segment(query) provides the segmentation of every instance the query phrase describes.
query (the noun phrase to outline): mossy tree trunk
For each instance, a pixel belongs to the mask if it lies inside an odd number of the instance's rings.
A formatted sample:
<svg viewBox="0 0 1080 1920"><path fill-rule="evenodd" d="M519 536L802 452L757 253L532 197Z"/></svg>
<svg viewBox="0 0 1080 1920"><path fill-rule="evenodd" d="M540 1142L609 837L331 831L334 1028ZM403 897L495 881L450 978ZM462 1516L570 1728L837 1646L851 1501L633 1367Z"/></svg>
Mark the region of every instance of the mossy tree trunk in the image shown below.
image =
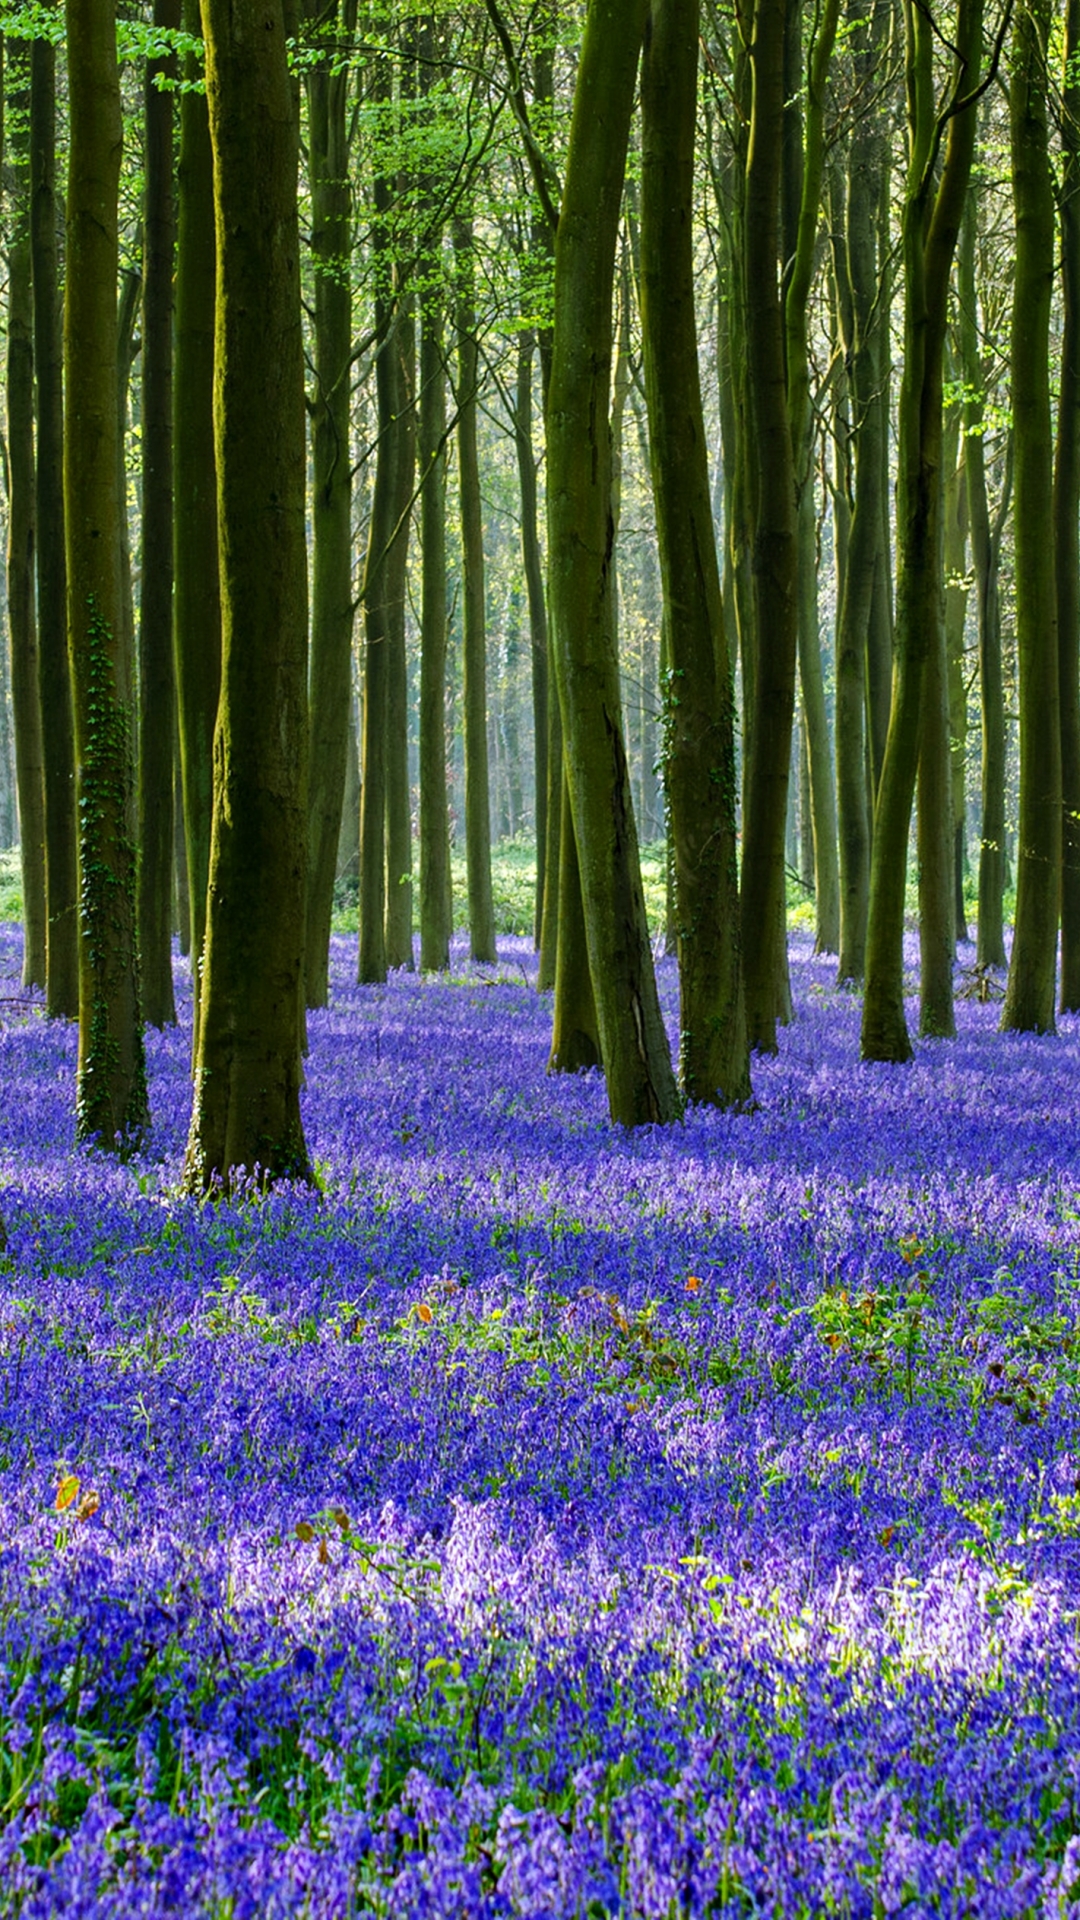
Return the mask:
<svg viewBox="0 0 1080 1920"><path fill-rule="evenodd" d="M795 689L797 641L795 479L788 406L783 319L779 278L779 203L785 103L784 70L786 0L755 0L751 43L752 101L745 190L743 257L746 294L746 362L755 469L753 559L753 665L746 775L741 897L745 990L750 1047L768 1052L776 1051L776 1023L786 984L785 915L785 835Z"/></svg>
<svg viewBox="0 0 1080 1920"><path fill-rule="evenodd" d="M724 627L699 377L693 255L693 200L699 22L699 0L652 0L642 73L641 297L652 472L663 587L666 651L666 782L674 869L674 907L680 980L681 1082L688 1100L743 1105L750 1097L749 1059L741 977L737 860L733 674Z"/></svg>
<svg viewBox="0 0 1080 1920"><path fill-rule="evenodd" d="M1062 748L1054 546L1047 536L1053 522L1049 336L1055 257L1054 191L1050 164L1046 75L1051 16L1050 0L1020 0L1014 20L1014 43L1009 95L1013 188L1016 228L1010 361L1015 448L1014 522L1020 755L1016 912L1002 1027L1014 1031L1053 1032L1055 1024L1055 991L1062 846Z"/></svg>
<svg viewBox="0 0 1080 1920"><path fill-rule="evenodd" d="M8 96L11 115L7 145L8 206L7 453L9 505L6 565L11 686L23 899L23 987L46 987L46 886L43 745L35 591L34 363L29 149L30 43L14 39L8 53Z"/></svg>
<svg viewBox="0 0 1080 1920"><path fill-rule="evenodd" d="M177 238L174 383L174 642L183 805L189 886L194 1013L193 1060L197 1049L206 920L212 807L213 743L221 680L221 614L213 421L214 318L216 246L210 135L206 95L189 89L180 95L177 191ZM200 32L198 0L184 0L183 25L188 32ZM187 62L188 82L198 77L194 61Z"/></svg>
<svg viewBox="0 0 1080 1920"><path fill-rule="evenodd" d="M176 1022L171 956L174 867L174 752L176 709L173 652L173 470L172 447L173 303L175 228L173 181L173 83L178 75L175 55L148 61L144 95L145 133L144 256L142 355L142 541L139 637L139 713L138 780L139 860L138 915L144 1017L157 1027ZM173 31L180 25L180 0L154 0L154 26ZM171 85L159 88L158 74Z"/></svg>
<svg viewBox="0 0 1080 1920"><path fill-rule="evenodd" d="M1080 541L1077 534L1080 527L1080 72L1080 0L1066 0L1063 58L1062 173L1060 196L1063 326L1054 477L1054 516L1062 754L1063 833L1061 903L1061 1011L1080 1011Z"/></svg>
<svg viewBox="0 0 1080 1920"><path fill-rule="evenodd" d="M204 989L185 1180L197 1191L242 1179L307 1178L309 1169L299 1106L304 983L308 717L306 678L305 421L297 203L298 103L288 68L286 35L297 30L278 0L205 0L203 15L217 238L217 280L214 408L222 615L221 701L214 745L214 790Z"/></svg>
<svg viewBox="0 0 1080 1920"><path fill-rule="evenodd" d="M555 262L555 336L548 405L548 508L554 650L572 820L581 873L588 953L611 1117L624 1125L671 1122L679 1112L679 1101L655 984L623 734L612 613L611 457L608 410L612 362L613 278L628 136L648 0L590 0L575 95Z"/></svg>
<svg viewBox="0 0 1080 1920"><path fill-rule="evenodd" d="M350 426L352 332L351 191L349 178L348 101L349 70L333 60L338 25L348 35L355 26L355 0L326 9L308 0L308 20L329 31L332 39L320 63L307 69L308 139L311 204L311 248L314 273L313 390L311 398L312 560L308 833L308 885L305 974L307 1005L318 1008L327 1004L330 927L345 787L352 670L353 596L352 567L352 474Z"/></svg>
<svg viewBox="0 0 1080 1920"><path fill-rule="evenodd" d="M66 625L66 568L63 495L63 349L58 274L56 166L56 54L51 41L39 37L31 46L30 132L31 230L36 418L35 482L38 644L44 778L46 926L46 1006L50 1017L77 1018L79 1005L77 835L72 699Z"/></svg>
<svg viewBox="0 0 1080 1920"><path fill-rule="evenodd" d="M459 497L461 523L464 648L463 690L465 753L465 818L470 947L473 960L491 964L497 959L491 877L490 816L486 681L486 596L482 505L477 444L479 357L475 301L472 222L463 218L454 221L454 242L457 282L457 373Z"/></svg>
<svg viewBox="0 0 1080 1920"><path fill-rule="evenodd" d="M73 690L79 816L80 980L77 1137L110 1150L123 1150L141 1139L148 1122L136 931L131 659L123 646L117 385L118 185L123 141L113 0L66 0L70 126L64 338L65 420L64 450L68 631Z"/></svg>
<svg viewBox="0 0 1080 1920"><path fill-rule="evenodd" d="M950 276L975 142L977 85L982 36L982 0L959 0L954 35L955 50L948 100L940 112L933 92L936 24L911 0L905 0L906 70L909 111L909 166L901 223L905 267L904 368L900 394L897 505L899 566L892 708L875 815L861 1045L863 1059L903 1062L912 1056L904 1009L903 938L908 836L921 741L920 722L926 663L933 649L944 673L941 456L944 352ZM948 791L947 727L944 740L946 796Z"/></svg>

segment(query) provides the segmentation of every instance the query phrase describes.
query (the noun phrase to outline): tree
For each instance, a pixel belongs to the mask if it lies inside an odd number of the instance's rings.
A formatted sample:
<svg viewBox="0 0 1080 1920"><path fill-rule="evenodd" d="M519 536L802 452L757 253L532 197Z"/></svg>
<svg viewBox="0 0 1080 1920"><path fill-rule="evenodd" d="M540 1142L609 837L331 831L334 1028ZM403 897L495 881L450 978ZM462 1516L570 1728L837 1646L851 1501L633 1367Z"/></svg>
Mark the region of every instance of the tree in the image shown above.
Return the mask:
<svg viewBox="0 0 1080 1920"><path fill-rule="evenodd" d="M681 1081L687 1098L721 1104L746 1103L751 1089L741 976L735 821L734 687L723 619L699 378L694 290L693 199L699 0L652 0L642 73L642 151L641 296L652 466L664 594L664 627L669 663L665 693L667 741L665 777L670 811L680 983Z"/></svg>
<svg viewBox="0 0 1080 1920"><path fill-rule="evenodd" d="M173 185L173 91L177 70L176 56L157 57L147 63L144 96L145 140L143 333L142 346L142 546L139 645L138 829L139 833L138 919L144 1015L156 1027L176 1022L171 953L174 854L174 746L176 707L173 655L173 460L172 456L173 304L175 229ZM157 27L173 32L180 26L180 0L155 0L154 21Z"/></svg>
<svg viewBox="0 0 1080 1920"><path fill-rule="evenodd" d="M1049 157L1046 68L1051 12L1049 0L1017 0L1009 94L1011 147L1016 233L1011 344L1011 382L1016 451L1014 519L1017 645L1019 661L1020 777L1016 914L1002 1026L1005 1030L1053 1032L1062 845L1061 731L1054 551L1046 531L1053 525L1052 450L1049 360L1049 331L1055 243L1054 196Z"/></svg>
<svg viewBox="0 0 1080 1920"><path fill-rule="evenodd" d="M148 1123L136 934L131 662L123 643L117 389L117 203L122 133L113 0L66 0L70 131L67 203L67 263L64 324L65 425L64 446L68 640L72 670L80 836L80 982L77 1137L111 1150L124 1150L140 1139Z"/></svg>
<svg viewBox="0 0 1080 1920"><path fill-rule="evenodd" d="M555 335L548 405L549 560L556 672L573 827L581 872L588 953L611 1117L626 1125L671 1121L679 1106L658 1000L641 885L638 848L621 723L618 671L612 619L611 472L608 408L612 358L613 279L620 206L635 83L648 0L590 0L581 51L555 256Z"/></svg>
<svg viewBox="0 0 1080 1920"><path fill-rule="evenodd" d="M214 745L214 784L204 988L185 1179L199 1191L242 1178L307 1178L309 1167L299 1108L305 924L307 743L304 366L301 321L297 204L298 111L287 59L287 33L296 29L278 0L206 0L203 12L217 238L217 276L214 410L222 616L221 699Z"/></svg>
<svg viewBox="0 0 1080 1920"><path fill-rule="evenodd" d="M1066 0L1063 56L1062 173L1060 201L1063 319L1061 378L1056 441L1053 503L1062 753L1063 825L1061 908L1061 1011L1080 1011L1080 535L1080 222L1080 0Z"/></svg>
<svg viewBox="0 0 1080 1920"><path fill-rule="evenodd" d="M900 432L897 507L899 566L893 693L885 755L875 813L867 944L867 972L861 1036L862 1058L903 1062L911 1057L903 993L903 933L908 835L918 761L925 667L932 651L941 664L940 685L944 701L941 454L944 357L950 273L966 194L975 136L982 29L982 0L959 0L951 76L946 100L939 110L933 91L934 22L914 0L905 0L906 75L909 110L909 165L901 220L905 270L904 367L899 406Z"/></svg>
<svg viewBox="0 0 1080 1920"><path fill-rule="evenodd" d="M491 879L490 822L486 678L486 599L482 506L477 446L479 351L475 305L472 223L461 216L454 222L454 248L457 273L458 419L457 435L463 578L466 852L471 956L475 961L492 963L497 959Z"/></svg>
<svg viewBox="0 0 1080 1920"><path fill-rule="evenodd" d="M31 48L30 147L31 229L36 405L35 493L39 675L44 775L46 927L46 1007L51 1017L77 1018L79 1003L77 842L72 697L66 626L66 570L63 491L63 347L57 261L56 127L55 49L48 38L37 38Z"/></svg>

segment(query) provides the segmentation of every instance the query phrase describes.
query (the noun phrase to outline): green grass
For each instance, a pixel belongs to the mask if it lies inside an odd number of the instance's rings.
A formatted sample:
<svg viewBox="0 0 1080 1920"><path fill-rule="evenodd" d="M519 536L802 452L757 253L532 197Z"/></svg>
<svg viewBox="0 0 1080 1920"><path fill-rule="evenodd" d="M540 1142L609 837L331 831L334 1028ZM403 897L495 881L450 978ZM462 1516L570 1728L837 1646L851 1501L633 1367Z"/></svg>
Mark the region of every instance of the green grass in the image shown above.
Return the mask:
<svg viewBox="0 0 1080 1920"><path fill-rule="evenodd" d="M0 851L0 922L21 923L23 911L21 862L18 847Z"/></svg>

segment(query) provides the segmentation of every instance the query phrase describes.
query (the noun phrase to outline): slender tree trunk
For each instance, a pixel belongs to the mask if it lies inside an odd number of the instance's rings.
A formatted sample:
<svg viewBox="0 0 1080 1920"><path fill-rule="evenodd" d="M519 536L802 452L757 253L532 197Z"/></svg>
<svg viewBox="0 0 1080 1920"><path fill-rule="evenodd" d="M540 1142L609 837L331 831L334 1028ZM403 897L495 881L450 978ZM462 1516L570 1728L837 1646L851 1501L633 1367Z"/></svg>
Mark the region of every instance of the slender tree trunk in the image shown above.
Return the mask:
<svg viewBox="0 0 1080 1920"><path fill-rule="evenodd" d="M196 1057L205 939L212 807L213 743L221 680L221 614L213 425L214 316L216 247L210 138L206 96L190 87L180 95L174 384L174 642L183 804L191 912L191 952L194 1007L192 1060ZM183 0L184 30L201 32L197 0ZM199 76L194 59L189 59L185 74L190 83Z"/></svg>
<svg viewBox="0 0 1080 1920"><path fill-rule="evenodd" d="M1014 48L1009 97L1013 187L1016 227L1011 356L1012 402L1016 452L1014 520L1017 646L1019 663L1020 770L1016 914L1002 1026L1004 1030L1053 1032L1062 845L1062 758L1054 552L1046 533L1053 523L1052 454L1049 360L1049 326L1055 259L1054 196L1048 149L1046 67L1051 15L1050 0L1020 0L1014 23Z"/></svg>
<svg viewBox="0 0 1080 1920"><path fill-rule="evenodd" d="M527 330L519 336L515 421L515 435L521 503L521 539L529 618L532 706L535 750L534 811L537 864L535 940L539 948L541 937L547 845L546 834L548 795L548 632L543 560L539 536L537 494L537 463L533 445L533 366L536 340Z"/></svg>
<svg viewBox="0 0 1080 1920"><path fill-rule="evenodd" d="M664 596L664 631L669 658L665 689L667 751L665 773L672 847L680 984L681 1081L689 1100L743 1105L751 1098L749 1058L741 979L737 861L733 675L724 628L699 377L694 290L693 195L699 20L699 0L652 0L642 76L642 154L641 299L653 482Z"/></svg>
<svg viewBox="0 0 1080 1920"><path fill-rule="evenodd" d="M447 644L446 466L446 376L443 352L442 297L436 285L421 294L419 437L421 495L422 592L420 690L420 965L423 970L447 970L452 926L445 711Z"/></svg>
<svg viewBox="0 0 1080 1920"><path fill-rule="evenodd" d="M746 182L744 252L747 333L746 354L756 472L756 510L754 532L754 678L743 835L742 922L747 1019L751 1048L775 1052L778 984L786 974L784 841L795 686L797 640L795 480L786 383L783 320L778 271L778 205L784 108L784 0L755 0L750 54L753 90Z"/></svg>
<svg viewBox="0 0 1080 1920"><path fill-rule="evenodd" d="M386 559L387 642L388 646L387 681L386 855L387 859L386 950L388 967L413 969L414 961L412 937L413 909L411 795L408 759L408 691L405 618L410 507L415 486L417 427L415 397L416 336L412 298L406 296L401 305L397 333L399 405L393 429L398 443L394 467L397 492L394 503L395 535Z"/></svg>
<svg viewBox="0 0 1080 1920"><path fill-rule="evenodd" d="M548 411L549 459L548 502L554 648L572 819L581 872L588 951L611 1117L624 1125L671 1121L678 1113L678 1097L656 991L623 736L611 598L611 457L608 410L612 359L613 279L627 143L648 0L592 0L585 24L556 248L555 336Z"/></svg>
<svg viewBox="0 0 1080 1920"><path fill-rule="evenodd" d="M218 251L214 412L219 509L222 628L221 702L214 749L214 794L204 991L185 1177L192 1189L212 1190L216 1182L309 1177L299 1105L304 979L308 721L306 679L305 427L297 209L298 103L287 64L286 34L297 30L276 0L206 0L203 12Z"/></svg>
<svg viewBox="0 0 1080 1920"><path fill-rule="evenodd" d="M22 982L25 988L46 986L46 885L43 748L38 643L34 585L35 507L33 324L29 146L30 44L16 39L8 50L8 85L14 125L9 134L9 194L7 396L9 502L6 564L11 688L19 817L24 936Z"/></svg>
<svg viewBox="0 0 1080 1920"><path fill-rule="evenodd" d="M560 810L561 844L557 871L560 890L552 1042L547 1071L572 1073L591 1069L601 1063L598 1021L590 971L580 871L568 797L564 786L563 803Z"/></svg>
<svg viewBox="0 0 1080 1920"><path fill-rule="evenodd" d="M69 648L72 668L80 838L80 994L77 1137L111 1150L125 1149L143 1137L148 1121L136 932L131 661L123 646L117 387L117 206L122 136L113 0L66 0L70 126L64 338L65 415L64 460Z"/></svg>
<svg viewBox="0 0 1080 1920"><path fill-rule="evenodd" d="M30 116L31 225L37 449L35 484L39 670L44 772L46 926L46 1005L50 1017L78 1017L78 896L74 750L71 682L66 633L66 571L63 496L63 350L57 262L56 125L55 48L47 38L32 42Z"/></svg>
<svg viewBox="0 0 1080 1920"><path fill-rule="evenodd" d="M490 823L486 677L486 598L483 537L483 516L477 448L477 397L479 366L474 299L473 235L471 221L455 221L454 242L458 284L458 449L463 568L466 850L471 954L474 960L493 964L497 957L491 880Z"/></svg>
<svg viewBox="0 0 1080 1920"><path fill-rule="evenodd" d="M963 456L960 447L960 408L953 411L949 443L951 451L946 463L945 540L945 625L948 680L948 712L955 919L955 940L968 939L964 893L966 862L966 781L967 703L964 653L968 598L967 567L968 512Z"/></svg>
<svg viewBox="0 0 1080 1920"><path fill-rule="evenodd" d="M1062 287L1064 314L1054 480L1054 520L1062 753L1063 834L1061 904L1061 1011L1080 1011L1080 541L1077 534L1080 527L1080 74L1076 71L1080 45L1080 0L1066 0L1063 59L1062 174L1060 197Z"/></svg>
<svg viewBox="0 0 1080 1920"><path fill-rule="evenodd" d="M975 266L977 200L971 195L965 210L958 257L960 362L965 391L965 438L964 467L978 613L980 698L982 743L981 766L982 806L978 891L977 965L1005 967L1003 912L1005 809L1005 721L998 574L1000 524L995 532L989 512L984 435L984 391L986 376L979 342Z"/></svg>
<svg viewBox="0 0 1080 1920"><path fill-rule="evenodd" d="M565 790L565 777L561 712L556 688L548 706L548 791L544 898L541 921L541 935L538 974L538 991L549 991L555 987L557 969L559 868L562 827L561 819ZM549 666L554 664L549 632Z"/></svg>
<svg viewBox="0 0 1080 1920"><path fill-rule="evenodd" d="M172 360L175 229L173 186L173 92L158 87L156 75L174 83L178 71L175 55L147 62L145 93L145 172L142 376L142 544L139 643L139 757L138 780L139 848L139 936L144 1014L157 1027L176 1022L171 957L174 857L173 834L175 709L172 620L173 558ZM180 0L155 0L154 25L171 30L180 27Z"/></svg>
<svg viewBox="0 0 1080 1920"><path fill-rule="evenodd" d="M305 977L308 1007L327 1005L330 927L345 787L351 689L353 617L350 415L352 334L351 223L347 110L349 72L334 61L335 41L322 61L306 72L314 303L313 339L314 387L311 409L312 503L312 561L308 842L308 887ZM336 4L328 21L314 0L308 0L308 18L336 28L340 12ZM340 14L345 33L355 24L355 4L348 0Z"/></svg>
<svg viewBox="0 0 1080 1920"><path fill-rule="evenodd" d="M932 91L935 24L910 0L905 0L907 85L910 117L908 182L901 222L906 273L904 374L901 388L897 518L900 559L892 709L875 816L861 1046L864 1059L903 1062L911 1057L903 993L903 933L908 834L920 745L920 716L926 663L932 651L944 660L941 459L943 364L950 273L970 171L976 124L975 100L982 35L982 0L959 0L955 36L954 84L957 94L945 134ZM941 138L947 142L939 178L934 164Z"/></svg>

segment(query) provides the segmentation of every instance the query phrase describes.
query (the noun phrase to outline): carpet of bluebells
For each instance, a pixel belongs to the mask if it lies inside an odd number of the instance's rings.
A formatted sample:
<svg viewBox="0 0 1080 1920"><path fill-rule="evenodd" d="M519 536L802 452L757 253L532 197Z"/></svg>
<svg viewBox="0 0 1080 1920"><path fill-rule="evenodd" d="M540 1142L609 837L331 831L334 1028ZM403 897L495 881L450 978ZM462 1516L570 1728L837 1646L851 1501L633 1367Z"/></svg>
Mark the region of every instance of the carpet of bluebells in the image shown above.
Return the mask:
<svg viewBox="0 0 1080 1920"><path fill-rule="evenodd" d="M351 945L335 942L333 1007L313 1016L305 1119L320 1186L206 1205L176 1192L188 1111L188 1026L149 1038L154 1135L148 1155L126 1167L73 1150L75 1035L18 998L19 934L0 932L0 1911L28 1916L567 1916L1067 1916L1080 1908L1080 1033L1071 1019L1054 1039L1001 1038L996 1004L961 1000L959 1040L921 1044L907 1069L857 1065L858 1005L802 945L792 958L798 1018L755 1072L758 1111L626 1134L609 1128L601 1079L545 1076L549 1021L525 943L504 942L499 966L357 989Z"/></svg>

